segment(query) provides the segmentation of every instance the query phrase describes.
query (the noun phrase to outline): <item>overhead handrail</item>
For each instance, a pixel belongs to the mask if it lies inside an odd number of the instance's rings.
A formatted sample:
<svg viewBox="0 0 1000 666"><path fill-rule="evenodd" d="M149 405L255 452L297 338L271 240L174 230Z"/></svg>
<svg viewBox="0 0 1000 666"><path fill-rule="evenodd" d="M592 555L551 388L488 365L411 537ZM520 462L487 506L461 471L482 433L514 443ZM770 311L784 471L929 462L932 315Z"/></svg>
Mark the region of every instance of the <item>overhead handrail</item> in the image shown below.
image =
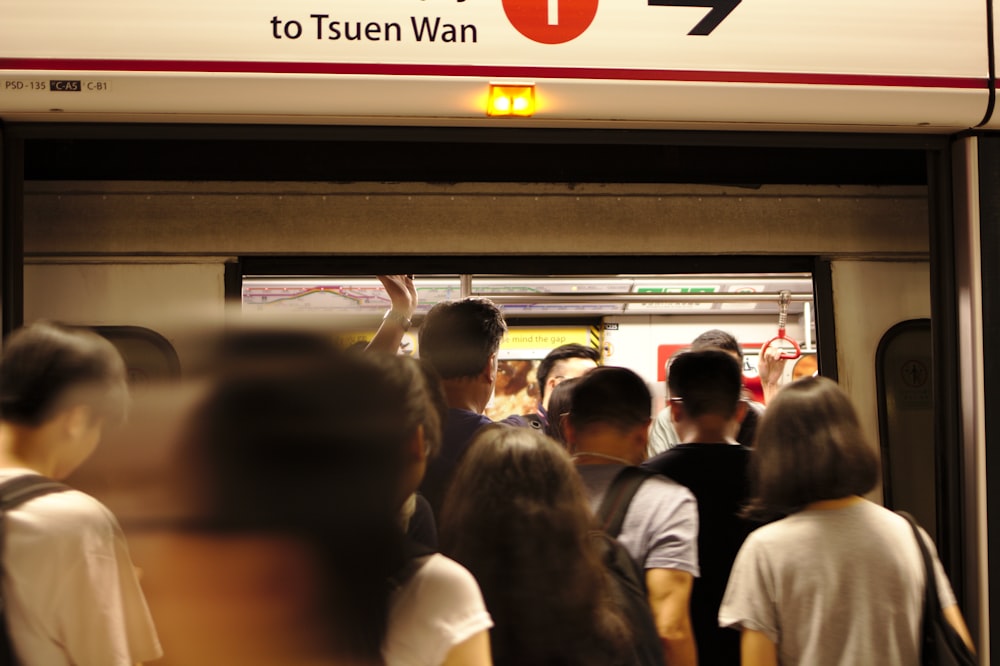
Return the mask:
<svg viewBox="0 0 1000 666"><path fill-rule="evenodd" d="M731 303L764 302L771 300L780 295L768 293L697 293L648 294L638 293L606 294L579 292L575 293L501 292L474 292L470 295L489 299L498 305L535 303L544 304L582 303L589 304L620 303L683 303L687 302L706 303ZM792 294L786 291L789 296L789 302L813 302L813 295L809 293L800 293Z"/></svg>
<svg viewBox="0 0 1000 666"><path fill-rule="evenodd" d="M779 358L789 360L798 359L801 355L801 350L798 343L794 339L787 336L786 331L787 318L789 305L792 299L790 291L780 291L779 296L778 335L766 342L761 346L759 354L763 356L765 350L775 343L789 343L792 347L791 351L782 351Z"/></svg>

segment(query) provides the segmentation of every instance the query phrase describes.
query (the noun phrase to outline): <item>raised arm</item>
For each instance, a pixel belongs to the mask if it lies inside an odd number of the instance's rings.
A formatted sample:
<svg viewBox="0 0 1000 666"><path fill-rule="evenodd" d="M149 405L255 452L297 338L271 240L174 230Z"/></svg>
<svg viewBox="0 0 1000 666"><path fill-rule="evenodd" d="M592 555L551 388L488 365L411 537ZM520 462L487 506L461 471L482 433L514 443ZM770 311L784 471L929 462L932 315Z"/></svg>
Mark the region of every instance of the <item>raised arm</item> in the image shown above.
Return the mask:
<svg viewBox="0 0 1000 666"><path fill-rule="evenodd" d="M378 351L395 354L398 349L403 336L409 329L411 321L417 305L417 295L412 275L377 275L390 298L391 306L384 318L378 330L366 349L370 351Z"/></svg>
<svg viewBox="0 0 1000 666"><path fill-rule="evenodd" d="M771 401L779 390L787 360L780 358L780 350L774 347L769 347L760 354L758 361L758 371L761 382L765 405Z"/></svg>

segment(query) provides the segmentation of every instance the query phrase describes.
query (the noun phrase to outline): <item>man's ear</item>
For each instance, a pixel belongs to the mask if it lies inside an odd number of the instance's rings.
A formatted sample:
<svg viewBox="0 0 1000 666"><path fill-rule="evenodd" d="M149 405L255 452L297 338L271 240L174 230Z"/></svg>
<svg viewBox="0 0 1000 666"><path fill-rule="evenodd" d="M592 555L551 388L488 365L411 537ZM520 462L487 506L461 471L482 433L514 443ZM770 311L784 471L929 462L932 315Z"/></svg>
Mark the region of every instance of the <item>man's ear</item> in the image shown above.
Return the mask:
<svg viewBox="0 0 1000 666"><path fill-rule="evenodd" d="M94 414L91 407L84 405L77 405L64 409L59 417L63 427L68 435L74 438L79 438L88 432L95 424Z"/></svg>
<svg viewBox="0 0 1000 666"><path fill-rule="evenodd" d="M568 414L564 416L556 416L561 419L562 432L566 440L568 450L572 453L574 452L577 432L575 428L572 424Z"/></svg>
<svg viewBox="0 0 1000 666"><path fill-rule="evenodd" d="M632 430L627 433L627 439L632 444L637 461L633 464L638 464L645 459L649 443L649 428L653 419L649 419L644 424L635 426Z"/></svg>
<svg viewBox="0 0 1000 666"><path fill-rule="evenodd" d="M634 431L637 439L641 439L643 441L644 445L648 445L649 436L649 432L652 421L650 417L641 427L637 426Z"/></svg>
<svg viewBox="0 0 1000 666"><path fill-rule="evenodd" d="M675 424L680 422L688 417L682 401L681 400L670 402L670 420Z"/></svg>
<svg viewBox="0 0 1000 666"><path fill-rule="evenodd" d="M497 353L495 353L490 355L486 365L483 370L482 374L483 378L491 384L494 384L496 380L498 371L498 362Z"/></svg>

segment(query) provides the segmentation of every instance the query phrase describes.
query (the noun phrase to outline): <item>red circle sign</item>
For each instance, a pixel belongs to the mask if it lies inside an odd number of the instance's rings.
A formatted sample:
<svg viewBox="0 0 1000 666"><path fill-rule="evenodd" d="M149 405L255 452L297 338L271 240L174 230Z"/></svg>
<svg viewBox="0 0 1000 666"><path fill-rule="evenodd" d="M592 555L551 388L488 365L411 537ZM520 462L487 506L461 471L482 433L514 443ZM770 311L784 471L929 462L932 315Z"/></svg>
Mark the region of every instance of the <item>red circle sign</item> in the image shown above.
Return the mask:
<svg viewBox="0 0 1000 666"><path fill-rule="evenodd" d="M511 24L524 36L534 41L547 44L558 44L567 42L581 35L589 26L595 17L599 0L503 0L503 8Z"/></svg>

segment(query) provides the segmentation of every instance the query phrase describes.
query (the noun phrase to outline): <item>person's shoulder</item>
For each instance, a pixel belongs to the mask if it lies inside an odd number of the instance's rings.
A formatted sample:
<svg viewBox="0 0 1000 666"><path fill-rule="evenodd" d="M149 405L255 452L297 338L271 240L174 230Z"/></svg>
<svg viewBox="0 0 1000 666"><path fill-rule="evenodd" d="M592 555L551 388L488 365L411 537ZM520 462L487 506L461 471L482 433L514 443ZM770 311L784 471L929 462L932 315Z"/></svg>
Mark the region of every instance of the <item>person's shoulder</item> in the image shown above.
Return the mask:
<svg viewBox="0 0 1000 666"><path fill-rule="evenodd" d="M455 408L449 408L445 423L445 430L468 432L474 432L479 428L494 423L487 416L470 410Z"/></svg>
<svg viewBox="0 0 1000 666"><path fill-rule="evenodd" d="M83 492L70 488L65 490L52 493L35 498L21 506L38 515L47 515L77 521L83 524L114 522L115 518L109 509L97 499Z"/></svg>
<svg viewBox="0 0 1000 666"><path fill-rule="evenodd" d="M428 556L426 561L414 575L413 583L417 590L418 596L424 596L457 601L469 599L480 599L481 595L478 584L472 574L463 566L457 562L439 553Z"/></svg>
<svg viewBox="0 0 1000 666"><path fill-rule="evenodd" d="M120 533L117 520L110 510L94 497L73 489L69 489L34 498L8 511L3 520L11 522L11 528L26 534L34 534L36 538L79 539L86 550L113 542Z"/></svg>
<svg viewBox="0 0 1000 666"><path fill-rule="evenodd" d="M641 466L656 471L662 466L668 466L688 462L700 461L704 459L711 459L747 456L751 449L741 444L694 442L679 443L672 448L648 459Z"/></svg>
<svg viewBox="0 0 1000 666"><path fill-rule="evenodd" d="M446 418L448 422L463 423L486 422L490 422L490 419L484 415L471 410L452 407L447 410Z"/></svg>
<svg viewBox="0 0 1000 666"><path fill-rule="evenodd" d="M537 430L544 430L545 426L539 414L535 413L536 414L510 415L495 423L517 427L525 427Z"/></svg>
<svg viewBox="0 0 1000 666"><path fill-rule="evenodd" d="M443 452L447 456L448 450L455 447L462 449L479 429L492 423L490 419L484 415L470 410L455 408L449 408L443 428L442 437Z"/></svg>
<svg viewBox="0 0 1000 666"><path fill-rule="evenodd" d="M645 469L656 472L661 473L663 469L670 466L684 456L683 452L679 452L676 446L649 458L639 466Z"/></svg>
<svg viewBox="0 0 1000 666"><path fill-rule="evenodd" d="M695 498L691 490L684 485L666 476L656 473L650 473L647 479L642 483L637 494L641 493L648 498L655 498L661 501L667 501L679 503L689 500L694 502Z"/></svg>
<svg viewBox="0 0 1000 666"><path fill-rule="evenodd" d="M799 511L757 527L745 540L754 547L784 549L787 543L800 543L810 539L818 530L823 532L822 520L830 516L821 512Z"/></svg>

